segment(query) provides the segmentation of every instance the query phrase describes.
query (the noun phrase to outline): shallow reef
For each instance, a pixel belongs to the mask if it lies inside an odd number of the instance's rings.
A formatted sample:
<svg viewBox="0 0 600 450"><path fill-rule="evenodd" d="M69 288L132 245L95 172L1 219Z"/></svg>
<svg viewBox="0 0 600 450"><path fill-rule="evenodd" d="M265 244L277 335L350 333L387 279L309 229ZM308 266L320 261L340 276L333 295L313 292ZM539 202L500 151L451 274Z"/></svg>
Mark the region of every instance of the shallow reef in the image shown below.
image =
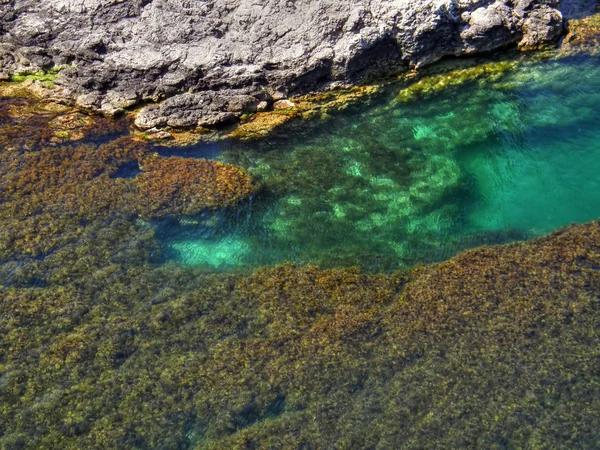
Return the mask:
<svg viewBox="0 0 600 450"><path fill-rule="evenodd" d="M33 150L2 147L0 302L0 447L10 449L57 448L237 449L248 448L416 448L597 447L600 443L599 351L600 309L600 223L576 225L530 242L472 250L444 263L380 275L365 274L356 269L320 269L314 266L288 264L246 273L218 273L164 262L154 230L138 211L140 198L133 181L145 172L128 177L120 168L133 161L147 172L206 169L204 162L188 163L150 154L144 144L124 137L107 143L53 144Z"/></svg>
<svg viewBox="0 0 600 450"><path fill-rule="evenodd" d="M87 245L68 246L31 267L13 267L5 261L0 270L11 283L0 295L0 444L5 448L307 448L412 448L597 447L599 440L600 399L598 395L600 300L600 223L575 226L531 242L469 251L446 263L385 275L366 275L351 269L322 270L312 266L285 265L244 275L209 274L173 265L153 266L146 263L153 248L129 223L117 220L87 234Z"/></svg>
<svg viewBox="0 0 600 450"><path fill-rule="evenodd" d="M192 214L206 209L227 207L250 195L258 187L243 169L212 161L191 160L182 158L165 158L155 155L147 144L125 136L127 120L113 121L95 116L85 116L61 105L39 104L29 99L14 99L0 101L0 220L2 224L0 235L0 259L8 259L21 255L41 257L80 237L91 226L100 227L106 221L122 218L129 220L158 218L174 214ZM131 168L134 176L127 176L127 168Z"/></svg>
<svg viewBox="0 0 600 450"><path fill-rule="evenodd" d="M597 172L591 162L597 147L596 127L598 65L591 65L575 84L571 74L583 73L577 60L571 68L552 62L502 71L485 94L460 91L465 86L483 86L482 79L467 74L441 94L419 88L404 102L398 102L398 85L385 95L369 97L370 109L307 123L290 148L276 135L259 143L237 142L216 152L220 161L192 157L131 137L128 120L108 120L29 98L0 98L0 449L215 449L580 448L600 448L600 221L574 225L528 241L473 249L454 256L461 249L533 237L493 215L507 202L491 202L479 219L487 225L443 249L440 232L469 217L459 200L466 186L476 186L482 197L494 199L493 173L517 164L523 191L538 196L539 186L526 177L540 167L489 154L473 159L474 149L499 139L522 143L528 129L541 148L541 159L566 170L563 148L552 146L553 130L567 136L566 126L577 132L563 144L580 155L595 184ZM172 262L162 232L172 223L197 238L221 228L229 239L196 246L189 265ZM526 204L517 221L542 227L544 204ZM258 248L275 258L272 267L252 268L245 259ZM298 249L300 263L279 264L287 255L275 254L278 240ZM572 221L574 198L550 205ZM263 237L253 241L229 226L240 221ZM578 165L576 182L594 195L595 191ZM520 96L513 91L526 80L536 82ZM526 145L528 162L539 157L532 145ZM231 254L239 255L237 271L230 270ZM286 141L295 125L281 125ZM558 105L555 88L568 93ZM179 238L172 248L183 249L188 241ZM422 266L422 259L447 261ZM328 127L325 134L315 133L316 127ZM544 114L530 114L525 104ZM358 266L383 273L367 273Z"/></svg>
<svg viewBox="0 0 600 450"><path fill-rule="evenodd" d="M569 21L569 33L564 39L562 50L565 52L584 52L597 53L598 47L600 43L600 13L598 13L593 15ZM600 8L596 7L597 11Z"/></svg>

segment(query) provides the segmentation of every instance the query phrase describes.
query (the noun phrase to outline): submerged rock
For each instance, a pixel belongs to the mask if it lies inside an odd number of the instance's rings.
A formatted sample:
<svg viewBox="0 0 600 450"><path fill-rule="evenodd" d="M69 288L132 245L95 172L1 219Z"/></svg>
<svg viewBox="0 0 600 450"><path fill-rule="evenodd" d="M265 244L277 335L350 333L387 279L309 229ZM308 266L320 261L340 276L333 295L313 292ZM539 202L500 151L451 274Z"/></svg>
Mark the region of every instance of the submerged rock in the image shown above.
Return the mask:
<svg viewBox="0 0 600 450"><path fill-rule="evenodd" d="M264 108L264 103L333 86L354 84L373 76L380 76L435 62L445 56L487 52L518 43L527 48L556 40L564 30L559 1L525 0L514 1L468 0L389 1L307 0L286 3L240 0L189 2L163 0L123 2L24 0L0 3L0 76L67 66L56 81L64 90L63 95L86 108L95 109L110 115L141 102L155 102L168 98L161 106L145 106L135 123L141 128L214 126L237 120L242 114Z"/></svg>
<svg viewBox="0 0 600 450"><path fill-rule="evenodd" d="M585 17L581 19L569 21L569 33L565 38L562 46L562 50L568 52L573 50L578 51L597 51L598 45L600 42L600 13ZM600 4L597 9L600 11Z"/></svg>
<svg viewBox="0 0 600 450"><path fill-rule="evenodd" d="M36 257L53 251L80 236L84 227L91 223L100 224L118 217L132 221L153 219L182 214L196 214L205 210L226 207L250 196L259 187L243 168L208 160L173 157L161 157L152 153L152 148L146 141L120 136L127 132L127 120L116 121L97 116L88 116L61 105L37 102L25 98L0 101L0 221L2 225L0 235L0 260L26 255Z"/></svg>
<svg viewBox="0 0 600 450"><path fill-rule="evenodd" d="M143 173L135 180L140 193L140 211L144 216L159 217L169 214L195 214L206 209L227 206L249 196L256 187L252 182L251 178L243 169L233 166L203 159L194 159L173 157L165 158L157 156L152 156L142 159L140 167Z"/></svg>

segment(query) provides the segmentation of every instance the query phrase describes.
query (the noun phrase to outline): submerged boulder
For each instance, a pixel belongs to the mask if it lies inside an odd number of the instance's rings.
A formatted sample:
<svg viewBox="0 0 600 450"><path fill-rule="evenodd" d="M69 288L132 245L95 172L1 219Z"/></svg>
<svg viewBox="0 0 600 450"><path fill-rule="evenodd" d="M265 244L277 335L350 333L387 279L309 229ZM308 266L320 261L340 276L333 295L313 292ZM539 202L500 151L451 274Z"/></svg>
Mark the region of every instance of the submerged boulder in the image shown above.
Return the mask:
<svg viewBox="0 0 600 450"><path fill-rule="evenodd" d="M249 174L242 168L209 160L172 157L166 158L158 156L151 156L140 160L140 168L142 172L135 181L139 191L139 209L141 214L146 217L161 217L169 214L180 215L193 215L207 208L212 208L228 206L249 196L256 188Z"/></svg>

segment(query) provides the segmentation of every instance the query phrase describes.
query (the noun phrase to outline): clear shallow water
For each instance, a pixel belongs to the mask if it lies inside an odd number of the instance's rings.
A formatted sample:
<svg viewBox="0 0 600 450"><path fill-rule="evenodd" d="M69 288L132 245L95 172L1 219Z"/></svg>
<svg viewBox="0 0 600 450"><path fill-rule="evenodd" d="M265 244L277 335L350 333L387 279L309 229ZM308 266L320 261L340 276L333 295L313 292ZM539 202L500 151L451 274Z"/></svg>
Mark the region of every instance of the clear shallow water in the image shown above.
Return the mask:
<svg viewBox="0 0 600 450"><path fill-rule="evenodd" d="M297 123L258 143L227 142L175 150L159 149L160 153L212 158L244 166L264 183L266 189L240 208L164 222L158 227L169 257L185 264L225 269L279 263L284 261L309 262L325 266L357 265L366 270L388 270L447 258L466 248L530 238L572 223L592 220L600 216L599 176L600 168L600 63L597 58L583 56L553 61L524 64L502 76L476 80L427 96L420 95L408 102L398 100L399 85L384 94L336 114L325 122Z"/></svg>
<svg viewBox="0 0 600 450"><path fill-rule="evenodd" d="M527 238L568 221L596 217L597 60L574 59L528 67L490 82L476 82L408 103L396 103L397 88L324 121L298 122L265 141L159 151L235 162L249 168L266 186L250 201L231 210L145 222L139 170L148 167L149 147L126 138L104 144L100 136L89 137L83 144L51 142L46 118L0 108L0 225L0 448L436 448L596 448L598 440L599 306L600 226L595 222L528 245L477 252L409 274L366 275L352 271L285 265L237 274L215 272L294 259L330 265L356 264L373 271L445 258L467 247ZM162 248L174 259L197 267L164 262ZM110 128L101 118L92 119L95 129ZM168 171L157 178L166 184L173 179Z"/></svg>

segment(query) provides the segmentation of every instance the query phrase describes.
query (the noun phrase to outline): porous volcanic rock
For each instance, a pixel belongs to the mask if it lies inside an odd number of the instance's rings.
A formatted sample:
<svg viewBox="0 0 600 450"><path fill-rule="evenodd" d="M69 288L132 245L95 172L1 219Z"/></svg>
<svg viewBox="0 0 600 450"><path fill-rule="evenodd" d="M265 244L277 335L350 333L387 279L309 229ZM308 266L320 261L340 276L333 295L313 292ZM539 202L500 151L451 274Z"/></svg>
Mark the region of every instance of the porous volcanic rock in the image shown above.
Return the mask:
<svg viewBox="0 0 600 450"><path fill-rule="evenodd" d="M136 124L141 128L214 126L233 121L244 113L256 111L257 107L292 95L355 84L373 76L383 76L434 62L445 56L487 52L513 45L531 47L557 40L564 30L561 8L568 2L556 0L233 0L0 0L0 79L12 74L45 70L58 66L66 66L56 81L66 98L85 108L112 114L140 103L164 101L159 105L148 105L140 111Z"/></svg>

